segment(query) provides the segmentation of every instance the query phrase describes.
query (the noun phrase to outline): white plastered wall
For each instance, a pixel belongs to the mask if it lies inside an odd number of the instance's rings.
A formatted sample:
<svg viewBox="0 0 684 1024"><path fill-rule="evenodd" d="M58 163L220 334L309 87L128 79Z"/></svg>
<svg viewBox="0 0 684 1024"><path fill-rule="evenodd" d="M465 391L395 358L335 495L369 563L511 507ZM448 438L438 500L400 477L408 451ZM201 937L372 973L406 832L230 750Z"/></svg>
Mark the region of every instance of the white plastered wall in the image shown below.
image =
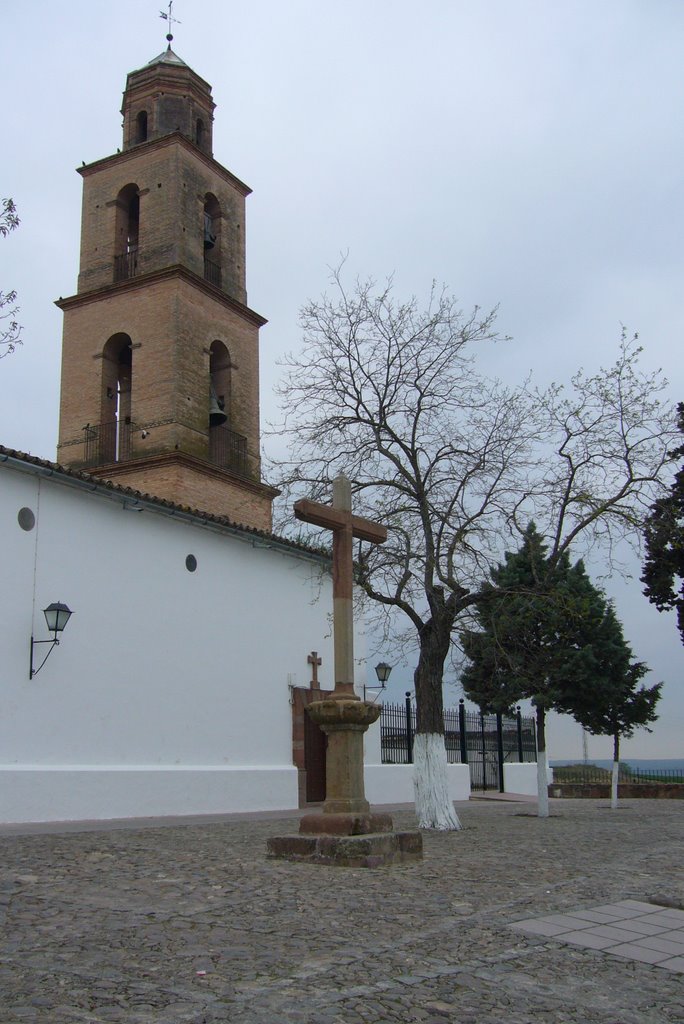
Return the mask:
<svg viewBox="0 0 684 1024"><path fill-rule="evenodd" d="M297 774L292 762L292 727L288 685L305 682L307 652L318 649L327 665L332 665L330 578L317 563L147 511L136 512L111 499L3 466L0 475L0 534L5 554L0 595L0 821L53 820L167 814L190 814L297 807ZM29 637L47 637L42 609L53 601L64 601L74 612L61 641L39 674L29 681ZM21 530L16 514L25 506L37 517L32 531ZM184 562L191 553L197 560L197 570L189 573ZM40 661L47 647L35 651Z"/></svg>

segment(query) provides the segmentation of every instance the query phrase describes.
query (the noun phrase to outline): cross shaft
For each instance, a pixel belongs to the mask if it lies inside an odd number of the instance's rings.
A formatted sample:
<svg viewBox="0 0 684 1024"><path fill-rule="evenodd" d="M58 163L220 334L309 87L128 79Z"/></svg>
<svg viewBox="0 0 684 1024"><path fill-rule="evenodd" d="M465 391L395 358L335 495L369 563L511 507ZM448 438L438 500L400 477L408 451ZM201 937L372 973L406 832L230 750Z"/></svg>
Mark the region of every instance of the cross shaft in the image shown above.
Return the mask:
<svg viewBox="0 0 684 1024"><path fill-rule="evenodd" d="M353 539L357 538L372 543L383 543L387 538L386 528L365 518L353 515L351 508L351 483L345 476L339 475L333 482L333 500L331 506L305 499L296 502L294 506L295 517L299 520L331 530L333 534L333 617L335 672L335 695L348 697L354 695L353 650Z"/></svg>

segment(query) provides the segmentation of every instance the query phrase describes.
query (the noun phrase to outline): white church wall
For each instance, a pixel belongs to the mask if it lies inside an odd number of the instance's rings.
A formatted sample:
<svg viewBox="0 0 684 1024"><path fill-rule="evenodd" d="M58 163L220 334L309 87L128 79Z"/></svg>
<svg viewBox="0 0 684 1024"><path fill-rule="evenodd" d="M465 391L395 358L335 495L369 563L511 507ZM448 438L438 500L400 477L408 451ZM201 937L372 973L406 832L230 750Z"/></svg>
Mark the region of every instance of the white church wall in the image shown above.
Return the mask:
<svg viewBox="0 0 684 1024"><path fill-rule="evenodd" d="M248 768L244 767L187 765L140 766L130 765L84 766L0 765L0 821L19 822L82 820L233 813L291 808L294 788L296 806L297 770L290 766Z"/></svg>
<svg viewBox="0 0 684 1024"><path fill-rule="evenodd" d="M0 820L36 820L297 807L297 774L292 762L292 725L288 685L304 675L307 652L318 649L327 665L332 665L330 579L316 563L221 534L150 512L128 510L119 501L5 468L0 485L1 526L6 542L4 585L0 589L3 678L0 721ZM75 611L61 642L38 675L28 680L28 652L32 623L36 639L47 637L42 609L58 599ZM20 507L30 507L36 516L36 528L26 533L16 522ZM184 561L190 553L197 559L197 572L188 572Z"/></svg>

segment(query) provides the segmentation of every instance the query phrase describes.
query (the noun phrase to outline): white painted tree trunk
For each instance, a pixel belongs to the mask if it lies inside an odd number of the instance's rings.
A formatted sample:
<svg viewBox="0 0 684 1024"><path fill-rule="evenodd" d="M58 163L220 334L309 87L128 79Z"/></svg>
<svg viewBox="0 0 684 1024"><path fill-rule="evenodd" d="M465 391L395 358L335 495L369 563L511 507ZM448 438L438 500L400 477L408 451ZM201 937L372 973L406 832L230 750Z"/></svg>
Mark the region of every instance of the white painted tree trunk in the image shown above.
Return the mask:
<svg viewBox="0 0 684 1024"><path fill-rule="evenodd" d="M616 809L618 806L618 788L619 766L619 761L614 760L612 766L611 789L611 809Z"/></svg>
<svg viewBox="0 0 684 1024"><path fill-rule="evenodd" d="M416 812L420 828L444 831L461 829L461 825L449 795L447 771L447 761L443 735L416 733L413 742L413 756L414 760L413 773Z"/></svg>
<svg viewBox="0 0 684 1024"><path fill-rule="evenodd" d="M538 817L549 817L548 781L547 764L547 755L545 750L538 751L537 764L538 806Z"/></svg>

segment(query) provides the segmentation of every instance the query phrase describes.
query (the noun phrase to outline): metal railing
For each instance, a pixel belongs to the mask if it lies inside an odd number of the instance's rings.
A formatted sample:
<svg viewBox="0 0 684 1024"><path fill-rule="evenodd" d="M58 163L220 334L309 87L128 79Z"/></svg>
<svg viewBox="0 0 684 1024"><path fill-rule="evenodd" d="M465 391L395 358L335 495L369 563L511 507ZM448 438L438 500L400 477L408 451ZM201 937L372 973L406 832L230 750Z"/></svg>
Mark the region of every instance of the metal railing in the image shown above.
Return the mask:
<svg viewBox="0 0 684 1024"><path fill-rule="evenodd" d="M205 256L204 259L204 278L210 283L218 287L221 287L221 269L220 265Z"/></svg>
<svg viewBox="0 0 684 1024"><path fill-rule="evenodd" d="M612 768L605 768L592 764L576 764L570 765L553 767L554 783L589 784L607 784L611 782ZM642 784L665 783L684 784L684 769L652 769L634 768L628 765L620 764L618 778L619 783L631 783Z"/></svg>
<svg viewBox="0 0 684 1024"><path fill-rule="evenodd" d="M136 276L138 268L138 247L131 247L128 252L118 255L114 257L114 281L116 282L129 279Z"/></svg>
<svg viewBox="0 0 684 1024"><path fill-rule="evenodd" d="M89 466L98 466L128 460L131 456L131 433L134 425L129 421L113 421L106 423L94 425L89 424L84 427L84 465Z"/></svg>
<svg viewBox="0 0 684 1024"><path fill-rule="evenodd" d="M92 467L129 460L132 456L132 434L138 427L128 420L86 425L83 429L84 453L84 467ZM246 437L223 426L216 426L209 429L209 444L208 461L217 467L246 477L250 476L250 472Z"/></svg>
<svg viewBox="0 0 684 1024"><path fill-rule="evenodd" d="M462 700L458 708L444 709L445 745L448 763L469 763L473 789L487 789L500 788L503 784L503 762L536 762L536 729L534 717L522 717L520 711L514 718L498 715L487 715L467 711ZM413 739L416 727L416 709L408 694L404 704L383 704L381 714L381 754L383 763L405 764L413 762Z"/></svg>
<svg viewBox="0 0 684 1024"><path fill-rule="evenodd" d="M245 476L249 476L249 471L247 451L247 438L224 426L210 427L209 436L209 461L218 467Z"/></svg>

